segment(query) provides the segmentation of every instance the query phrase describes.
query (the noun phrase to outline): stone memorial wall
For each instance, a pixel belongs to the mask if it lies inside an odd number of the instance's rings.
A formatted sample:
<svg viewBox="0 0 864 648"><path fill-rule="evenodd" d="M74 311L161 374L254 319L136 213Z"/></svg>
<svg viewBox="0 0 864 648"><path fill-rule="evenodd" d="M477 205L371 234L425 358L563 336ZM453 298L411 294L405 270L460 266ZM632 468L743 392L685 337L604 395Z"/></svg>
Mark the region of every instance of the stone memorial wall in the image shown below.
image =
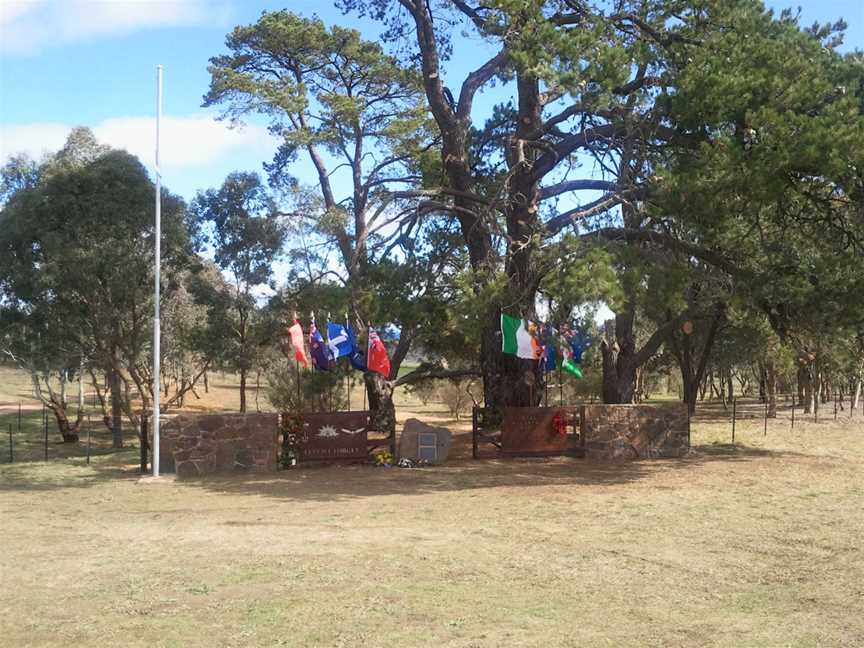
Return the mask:
<svg viewBox="0 0 864 648"><path fill-rule="evenodd" d="M160 469L165 473L175 472L180 479L222 472L251 471L260 472L277 470L279 439L279 424L278 415L274 413L232 414L186 414L162 421L160 435Z"/></svg>
<svg viewBox="0 0 864 648"><path fill-rule="evenodd" d="M580 430L584 440L587 458L602 460L628 460L658 457L680 457L689 453L689 423L686 405L677 403L658 405L583 405L580 409Z"/></svg>

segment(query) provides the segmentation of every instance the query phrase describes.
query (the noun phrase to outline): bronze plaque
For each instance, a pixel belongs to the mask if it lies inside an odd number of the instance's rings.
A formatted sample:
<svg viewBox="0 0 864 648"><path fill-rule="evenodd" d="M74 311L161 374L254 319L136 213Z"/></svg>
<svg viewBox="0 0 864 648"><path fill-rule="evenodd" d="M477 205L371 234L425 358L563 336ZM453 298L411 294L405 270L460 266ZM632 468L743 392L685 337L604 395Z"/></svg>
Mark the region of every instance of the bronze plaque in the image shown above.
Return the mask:
<svg viewBox="0 0 864 648"><path fill-rule="evenodd" d="M568 435L559 432L555 423L556 414L565 418L568 428L572 426L573 412L567 408L517 407L504 408L502 431L502 453L507 456L549 456L565 454L568 447Z"/></svg>
<svg viewBox="0 0 864 648"><path fill-rule="evenodd" d="M368 411L355 411L351 412L311 413L303 413L303 431L299 438L298 457L299 461L318 461L325 462L348 461L365 461L369 459L367 443Z"/></svg>

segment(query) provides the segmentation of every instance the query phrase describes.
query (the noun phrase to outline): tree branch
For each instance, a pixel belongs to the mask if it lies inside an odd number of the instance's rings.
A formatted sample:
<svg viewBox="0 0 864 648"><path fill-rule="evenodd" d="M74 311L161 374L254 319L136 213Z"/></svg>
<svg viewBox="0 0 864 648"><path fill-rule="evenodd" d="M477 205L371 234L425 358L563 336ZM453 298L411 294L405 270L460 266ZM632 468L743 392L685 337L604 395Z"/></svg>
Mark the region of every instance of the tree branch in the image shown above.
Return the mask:
<svg viewBox="0 0 864 648"><path fill-rule="evenodd" d="M573 180L563 181L553 185L541 187L539 191L539 199L542 201L570 191L589 190L612 191L617 187L615 182L601 180L587 179L579 179Z"/></svg>
<svg viewBox="0 0 864 648"><path fill-rule="evenodd" d="M453 379L467 377L480 377L482 374L479 368L457 369L450 370L433 363L422 363L418 368L404 375L394 382L394 387L409 384L414 384L422 381L434 379Z"/></svg>
<svg viewBox="0 0 864 648"><path fill-rule="evenodd" d="M655 244L668 250L680 252L699 259L727 273L732 276L741 277L747 274L745 270L737 265L733 260L716 251L677 238L667 233L649 230L622 228L604 228L581 235L583 241L589 241L593 239L603 239L609 241L621 241L631 243L642 242Z"/></svg>
<svg viewBox="0 0 864 648"><path fill-rule="evenodd" d="M478 89L488 82L505 63L509 59L509 54L506 49L502 50L479 68L468 75L462 85L458 101L457 110L457 116L461 121L465 122L469 121L474 97Z"/></svg>

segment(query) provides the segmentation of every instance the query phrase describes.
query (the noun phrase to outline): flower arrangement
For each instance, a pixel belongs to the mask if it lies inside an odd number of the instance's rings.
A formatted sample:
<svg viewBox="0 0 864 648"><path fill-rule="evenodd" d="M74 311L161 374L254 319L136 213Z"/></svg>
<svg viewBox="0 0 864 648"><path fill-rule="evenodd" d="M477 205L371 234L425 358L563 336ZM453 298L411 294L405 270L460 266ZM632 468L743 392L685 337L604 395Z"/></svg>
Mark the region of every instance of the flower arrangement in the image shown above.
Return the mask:
<svg viewBox="0 0 864 648"><path fill-rule="evenodd" d="M374 454L374 465L378 467L389 467L393 465L394 461L394 457L392 453L388 451L380 451Z"/></svg>
<svg viewBox="0 0 864 648"><path fill-rule="evenodd" d="M301 437L303 428L303 418L302 414L295 412L283 412L280 418L280 430L283 436L282 445L282 452L280 456L280 464L283 469L288 468L296 464L297 452Z"/></svg>

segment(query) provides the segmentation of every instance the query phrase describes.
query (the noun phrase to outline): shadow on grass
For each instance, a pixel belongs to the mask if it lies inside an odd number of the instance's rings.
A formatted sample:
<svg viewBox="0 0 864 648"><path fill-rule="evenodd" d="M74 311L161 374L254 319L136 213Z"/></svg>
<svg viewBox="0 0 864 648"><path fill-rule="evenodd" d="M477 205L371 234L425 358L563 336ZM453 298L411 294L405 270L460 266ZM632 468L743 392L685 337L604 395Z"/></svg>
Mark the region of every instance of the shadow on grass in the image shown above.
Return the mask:
<svg viewBox="0 0 864 648"><path fill-rule="evenodd" d="M659 459L612 463L565 457L521 459L494 458L472 461L464 451L470 447L470 434L454 434L454 448L460 455L445 465L418 469L375 468L368 465L330 465L298 468L270 473L218 474L177 483L181 487L191 487L224 494L262 496L291 501L335 501L391 495L418 495L427 493L466 492L494 488L529 488L552 486L588 487L625 485L639 482L663 472L697 470L700 466L718 461L739 463L762 459L805 458L809 455L792 451L771 450L740 444L715 443L695 446L688 456L676 459ZM114 480L138 480L138 448L130 447L121 450L101 449L92 453L91 465L86 465L84 456L72 456L47 462L31 461L0 465L0 493L88 488Z"/></svg>
<svg viewBox="0 0 864 648"><path fill-rule="evenodd" d="M133 446L120 449L91 449L91 463L87 464L84 452L58 457L53 457L48 460L30 459L0 464L0 493L61 490L85 488L119 479L136 479L141 476L137 464L139 450Z"/></svg>
<svg viewBox="0 0 864 648"><path fill-rule="evenodd" d="M679 459L662 459L609 463L574 458L496 459L481 460L457 459L443 466L412 469L383 468L355 465L291 469L277 473L210 476L198 479L186 480L183 484L222 494L263 496L290 501L348 501L359 498L393 495L419 495L431 493L463 492L469 495L473 491L494 488L513 488L526 489L551 486L581 487L616 486L637 483L659 473L696 470L702 465L720 461L746 462L764 458L777 459L809 456L801 453L771 450L741 445L718 444L698 447L689 455Z"/></svg>

